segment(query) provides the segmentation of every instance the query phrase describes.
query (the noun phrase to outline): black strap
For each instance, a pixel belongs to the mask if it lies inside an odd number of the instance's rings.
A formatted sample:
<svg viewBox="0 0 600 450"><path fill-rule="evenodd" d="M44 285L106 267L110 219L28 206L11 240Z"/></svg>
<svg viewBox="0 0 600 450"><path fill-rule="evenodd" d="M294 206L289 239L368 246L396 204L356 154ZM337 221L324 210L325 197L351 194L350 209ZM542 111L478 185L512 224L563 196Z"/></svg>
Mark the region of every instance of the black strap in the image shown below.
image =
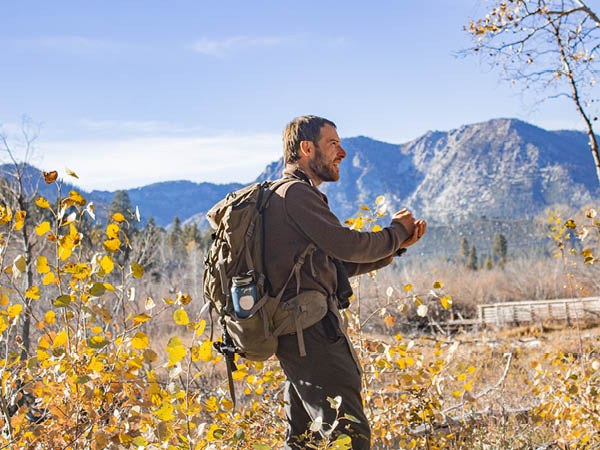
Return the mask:
<svg viewBox="0 0 600 450"><path fill-rule="evenodd" d="M222 316L219 322L220 322L222 329L222 342L213 342L213 345L216 350L224 356L226 364L229 388L230 394L234 409L236 405L236 399L234 383L232 373L238 370L235 364L235 346L226 328L224 319Z"/></svg>

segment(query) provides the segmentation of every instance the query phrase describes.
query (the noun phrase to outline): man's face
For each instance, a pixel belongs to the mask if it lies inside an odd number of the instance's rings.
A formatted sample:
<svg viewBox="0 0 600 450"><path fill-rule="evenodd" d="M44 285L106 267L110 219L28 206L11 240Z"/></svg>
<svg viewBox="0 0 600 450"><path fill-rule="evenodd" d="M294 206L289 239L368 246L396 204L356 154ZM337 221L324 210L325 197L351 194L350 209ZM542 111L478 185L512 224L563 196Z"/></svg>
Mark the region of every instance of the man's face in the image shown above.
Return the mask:
<svg viewBox="0 0 600 450"><path fill-rule="evenodd" d="M337 181L339 178L339 164L346 154L340 144L340 139L335 128L329 124L325 124L320 131L320 137L308 163L308 165L313 175L318 178L317 183L325 181Z"/></svg>

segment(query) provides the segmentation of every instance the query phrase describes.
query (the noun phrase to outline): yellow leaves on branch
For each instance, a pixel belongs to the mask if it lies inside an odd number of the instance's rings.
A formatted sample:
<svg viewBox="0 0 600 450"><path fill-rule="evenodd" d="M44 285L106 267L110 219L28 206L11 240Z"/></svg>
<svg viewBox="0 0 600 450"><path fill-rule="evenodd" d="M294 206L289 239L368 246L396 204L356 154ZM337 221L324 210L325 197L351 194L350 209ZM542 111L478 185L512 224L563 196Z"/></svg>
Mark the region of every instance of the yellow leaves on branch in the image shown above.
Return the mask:
<svg viewBox="0 0 600 450"><path fill-rule="evenodd" d="M20 315L23 309L22 305L18 304L17 304L10 306L7 311L9 317L12 318L16 317Z"/></svg>
<svg viewBox="0 0 600 450"><path fill-rule="evenodd" d="M15 215L15 230L20 230L23 228L26 216L26 211L18 211Z"/></svg>
<svg viewBox="0 0 600 450"><path fill-rule="evenodd" d="M86 200L81 194L76 191L73 190L69 192L69 199L75 204L79 206L85 206L86 202Z"/></svg>
<svg viewBox="0 0 600 450"><path fill-rule="evenodd" d="M50 208L50 203L43 197L39 197L35 202L38 207L45 209Z"/></svg>
<svg viewBox="0 0 600 450"><path fill-rule="evenodd" d="M50 272L50 268L47 261L47 258L43 256L39 256L37 259L37 269L38 273L43 274Z"/></svg>
<svg viewBox="0 0 600 450"><path fill-rule="evenodd" d="M131 342L131 346L136 349L141 350L143 350L147 348L149 344L149 340L147 336L147 335L142 332L137 332L133 338Z"/></svg>
<svg viewBox="0 0 600 450"><path fill-rule="evenodd" d="M107 226L106 230L106 234L109 239L114 239L118 238L119 231L119 227L116 223L112 223Z"/></svg>
<svg viewBox="0 0 600 450"><path fill-rule="evenodd" d="M5 206L0 206L0 224L4 224L9 223L12 219L12 212L9 206L7 205Z"/></svg>
<svg viewBox="0 0 600 450"><path fill-rule="evenodd" d="M106 251L113 253L117 251L120 248L121 242L118 238L112 238L114 239L107 240L103 242L103 245Z"/></svg>
<svg viewBox="0 0 600 450"><path fill-rule="evenodd" d="M35 229L38 236L41 236L50 231L50 223L46 221L40 223Z"/></svg>
<svg viewBox="0 0 600 450"><path fill-rule="evenodd" d="M144 273L144 268L139 264L135 262L133 262L130 267L132 276L135 278L139 278L138 279L142 277Z"/></svg>
<svg viewBox="0 0 600 450"><path fill-rule="evenodd" d="M186 325L189 323L189 319L187 314L185 310L183 309L179 309L174 312L174 321L179 325Z"/></svg>
<svg viewBox="0 0 600 450"><path fill-rule="evenodd" d="M118 223L123 223L121 222L127 221L122 213L116 213L112 216L112 220Z"/></svg>
<svg viewBox="0 0 600 450"><path fill-rule="evenodd" d="M445 309L449 309L452 305L452 298L449 296L444 296L441 300L441 304L444 308Z"/></svg>
<svg viewBox="0 0 600 450"><path fill-rule="evenodd" d="M106 255L102 257L100 261L100 265L105 274L107 274L111 273L114 268L114 263L112 259L109 255Z"/></svg>
<svg viewBox="0 0 600 450"><path fill-rule="evenodd" d="M53 349L62 346L66 343L68 339L68 335L66 331L67 330L64 330L57 334L53 340L52 347Z"/></svg>
<svg viewBox="0 0 600 450"><path fill-rule="evenodd" d="M25 295L28 298L36 300L40 298L40 291L38 286L33 286L26 290Z"/></svg>
<svg viewBox="0 0 600 450"><path fill-rule="evenodd" d="M171 337L167 345L166 350L168 355L169 363L169 367L174 365L185 357L187 350L178 337Z"/></svg>
<svg viewBox="0 0 600 450"><path fill-rule="evenodd" d="M56 320L56 316L54 311L50 310L48 311L47 311L45 315L44 320L47 324L51 324L55 323Z"/></svg>

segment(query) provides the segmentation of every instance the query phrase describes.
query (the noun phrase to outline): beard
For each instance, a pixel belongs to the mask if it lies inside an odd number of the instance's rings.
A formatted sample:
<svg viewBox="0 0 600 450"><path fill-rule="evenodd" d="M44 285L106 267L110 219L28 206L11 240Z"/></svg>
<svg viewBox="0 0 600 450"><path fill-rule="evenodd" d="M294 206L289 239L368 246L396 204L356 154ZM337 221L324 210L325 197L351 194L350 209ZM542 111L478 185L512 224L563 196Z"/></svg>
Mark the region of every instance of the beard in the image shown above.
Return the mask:
<svg viewBox="0 0 600 450"><path fill-rule="evenodd" d="M339 178L339 172L338 168L334 165L333 161L329 162L326 161L319 147L315 145L315 158L309 161L308 165L313 174L317 176L321 181L328 182L337 181Z"/></svg>

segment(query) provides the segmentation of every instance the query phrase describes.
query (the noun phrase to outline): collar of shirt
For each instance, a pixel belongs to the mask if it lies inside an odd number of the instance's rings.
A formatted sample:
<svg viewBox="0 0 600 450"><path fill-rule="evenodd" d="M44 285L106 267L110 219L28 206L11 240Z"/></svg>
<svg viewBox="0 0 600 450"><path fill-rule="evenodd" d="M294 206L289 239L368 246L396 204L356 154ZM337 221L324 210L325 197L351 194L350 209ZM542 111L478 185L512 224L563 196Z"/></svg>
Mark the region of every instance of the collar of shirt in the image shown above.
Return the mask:
<svg viewBox="0 0 600 450"><path fill-rule="evenodd" d="M288 168L286 167L283 171L283 176L286 177L291 177L299 179L308 183L313 187L315 187L312 181L308 175L301 169L297 167L292 167Z"/></svg>

